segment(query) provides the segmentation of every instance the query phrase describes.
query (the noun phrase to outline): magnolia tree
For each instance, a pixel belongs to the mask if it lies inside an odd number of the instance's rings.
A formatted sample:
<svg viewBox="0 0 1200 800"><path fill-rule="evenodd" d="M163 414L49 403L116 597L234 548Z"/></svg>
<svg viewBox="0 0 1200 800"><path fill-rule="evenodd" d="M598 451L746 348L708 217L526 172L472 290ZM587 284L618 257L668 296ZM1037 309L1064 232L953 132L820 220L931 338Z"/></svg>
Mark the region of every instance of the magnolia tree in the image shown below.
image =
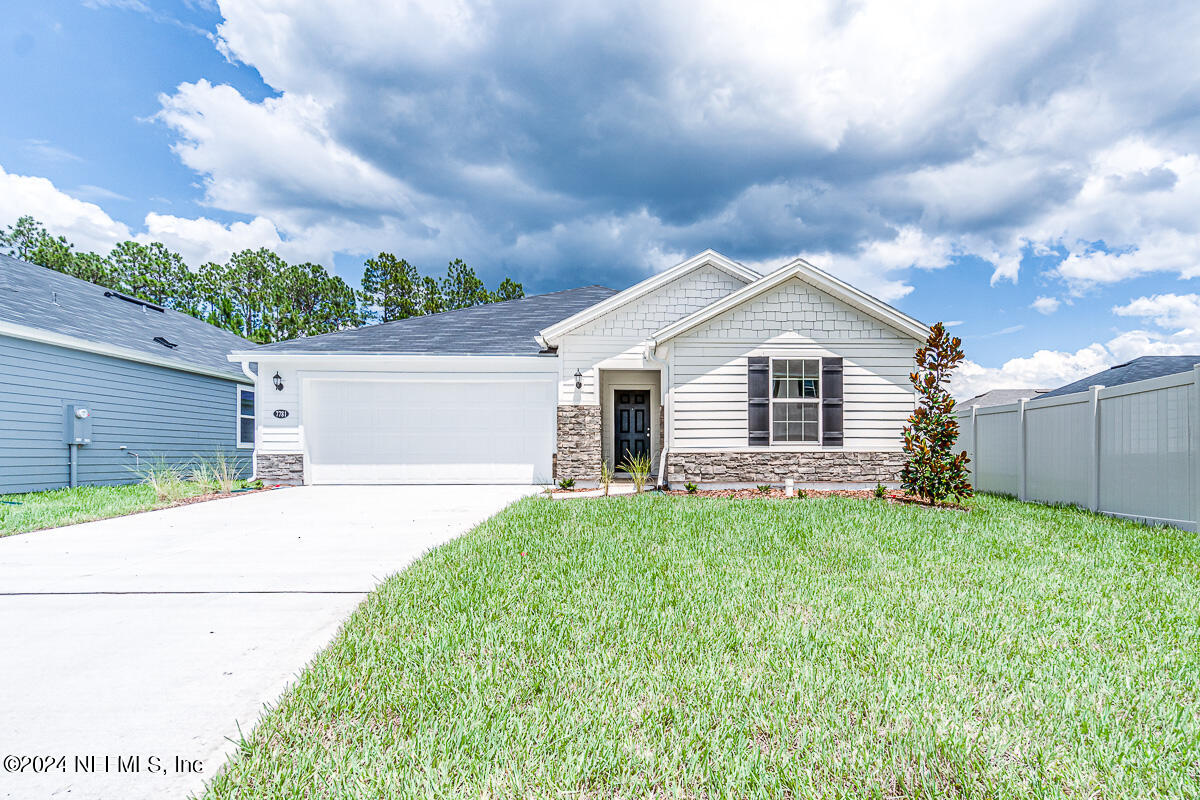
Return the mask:
<svg viewBox="0 0 1200 800"><path fill-rule="evenodd" d="M917 350L915 356L916 370L910 374L910 380L921 398L903 431L904 445L907 461L901 472L901 486L908 492L934 503L953 498L969 497L973 492L967 469L969 459L966 452L952 453L958 437L958 425L954 415L955 402L948 391L950 375L964 358L960 338L948 336L943 323L933 325L925 345Z"/></svg>

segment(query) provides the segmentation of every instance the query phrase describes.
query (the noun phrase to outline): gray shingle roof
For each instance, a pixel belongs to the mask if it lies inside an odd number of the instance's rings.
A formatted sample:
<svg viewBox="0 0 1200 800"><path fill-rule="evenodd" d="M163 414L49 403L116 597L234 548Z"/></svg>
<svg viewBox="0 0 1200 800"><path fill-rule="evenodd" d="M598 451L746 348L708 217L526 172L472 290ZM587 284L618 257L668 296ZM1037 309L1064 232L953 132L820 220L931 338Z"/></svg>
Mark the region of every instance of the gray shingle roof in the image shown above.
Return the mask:
<svg viewBox="0 0 1200 800"><path fill-rule="evenodd" d="M453 355L537 355L541 349L535 338L541 330L615 294L616 290L600 286L589 286L513 300L400 320L331 333L269 344L255 348L255 352L432 354Z"/></svg>
<svg viewBox="0 0 1200 800"><path fill-rule="evenodd" d="M231 363L225 358L231 351L252 348L255 343L174 310L157 311L114 297L105 297L106 288L36 265L0 254L0 321L85 340L91 343L125 348L185 367L196 367L229 375L233 379L246 380L239 365ZM161 336L178 347L171 349L153 340Z"/></svg>
<svg viewBox="0 0 1200 800"><path fill-rule="evenodd" d="M1065 385L1046 393L1041 397L1053 397L1085 391L1092 385L1111 387L1151 378L1191 371L1195 364L1200 364L1200 355L1183 355L1179 356L1144 356Z"/></svg>
<svg viewBox="0 0 1200 800"><path fill-rule="evenodd" d="M981 394L960 403L956 403L956 410L965 410L974 407L984 407L1007 404L1023 399L1029 399L1044 395L1044 390L1030 389L995 389Z"/></svg>

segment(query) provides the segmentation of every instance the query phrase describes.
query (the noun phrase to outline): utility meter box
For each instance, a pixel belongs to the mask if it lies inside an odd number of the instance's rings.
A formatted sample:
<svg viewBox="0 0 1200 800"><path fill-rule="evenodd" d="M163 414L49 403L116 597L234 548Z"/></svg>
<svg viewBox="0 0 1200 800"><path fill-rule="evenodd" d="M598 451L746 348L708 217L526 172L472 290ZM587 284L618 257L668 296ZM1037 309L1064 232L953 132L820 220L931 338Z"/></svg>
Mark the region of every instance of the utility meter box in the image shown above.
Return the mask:
<svg viewBox="0 0 1200 800"><path fill-rule="evenodd" d="M92 433L92 420L90 410L83 404L68 403L64 405L64 442L69 445L90 445Z"/></svg>

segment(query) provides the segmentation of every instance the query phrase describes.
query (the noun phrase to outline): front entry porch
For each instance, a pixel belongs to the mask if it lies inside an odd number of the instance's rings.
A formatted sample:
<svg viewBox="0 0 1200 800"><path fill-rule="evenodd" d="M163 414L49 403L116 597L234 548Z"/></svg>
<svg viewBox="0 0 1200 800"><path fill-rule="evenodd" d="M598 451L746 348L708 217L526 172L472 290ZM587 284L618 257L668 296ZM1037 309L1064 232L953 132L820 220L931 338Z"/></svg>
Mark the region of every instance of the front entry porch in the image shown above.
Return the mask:
<svg viewBox="0 0 1200 800"><path fill-rule="evenodd" d="M606 463L623 476L619 468L628 453L650 456L652 476L657 477L664 436L664 416L661 401L661 379L659 370L597 369L598 404L562 405L558 406L558 433L555 466L555 481L570 478L585 484L599 481L601 463Z"/></svg>

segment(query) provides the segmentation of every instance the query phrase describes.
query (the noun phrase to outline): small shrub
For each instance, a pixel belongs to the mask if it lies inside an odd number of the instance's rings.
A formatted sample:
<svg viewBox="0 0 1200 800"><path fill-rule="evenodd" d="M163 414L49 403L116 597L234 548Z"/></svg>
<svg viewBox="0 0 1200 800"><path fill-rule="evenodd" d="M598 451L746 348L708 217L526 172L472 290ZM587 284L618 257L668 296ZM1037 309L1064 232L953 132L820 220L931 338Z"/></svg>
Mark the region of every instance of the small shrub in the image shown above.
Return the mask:
<svg viewBox="0 0 1200 800"><path fill-rule="evenodd" d="M607 461L602 461L600 475L600 481L604 492L604 496L608 496L609 494L611 482L613 478L613 470Z"/></svg>
<svg viewBox="0 0 1200 800"><path fill-rule="evenodd" d="M636 493L643 492L651 471L651 456L647 453L635 456L627 453L625 461L618 466L629 474L634 484Z"/></svg>
<svg viewBox="0 0 1200 800"><path fill-rule="evenodd" d="M572 478L565 478L558 481L558 485L561 489L565 490L573 488L575 484L575 480Z"/></svg>
<svg viewBox="0 0 1200 800"><path fill-rule="evenodd" d="M882 483L878 483L873 492L875 498L881 499L886 497L886 487Z"/></svg>
<svg viewBox="0 0 1200 800"><path fill-rule="evenodd" d="M770 484L761 484L756 487L758 491L763 494L767 494L771 491L772 487Z"/></svg>
<svg viewBox="0 0 1200 800"><path fill-rule="evenodd" d="M806 489L800 488L796 490L796 498L801 499L807 498L807 494Z"/></svg>
<svg viewBox="0 0 1200 800"><path fill-rule="evenodd" d="M698 491L698 486L693 482L689 482L685 484L685 488L688 494L696 494Z"/></svg>

